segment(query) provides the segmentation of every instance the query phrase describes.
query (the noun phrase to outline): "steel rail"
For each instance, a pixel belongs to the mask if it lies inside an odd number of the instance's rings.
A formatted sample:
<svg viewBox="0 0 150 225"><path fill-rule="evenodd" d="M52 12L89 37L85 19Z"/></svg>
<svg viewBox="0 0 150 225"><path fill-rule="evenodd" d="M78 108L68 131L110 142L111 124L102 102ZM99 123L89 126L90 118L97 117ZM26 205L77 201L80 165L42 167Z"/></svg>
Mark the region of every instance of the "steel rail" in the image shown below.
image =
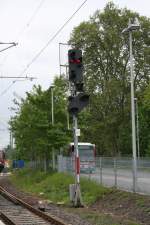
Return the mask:
<svg viewBox="0 0 150 225"><path fill-rule="evenodd" d="M47 214L46 214L43 212L33 207L27 203L15 196L10 193L2 187L0 185L0 193L5 197L15 204L19 204L19 205L23 206L30 211L40 217L46 221L51 223L55 225L70 225L72 224L67 224L57 217L53 215Z"/></svg>
<svg viewBox="0 0 150 225"><path fill-rule="evenodd" d="M16 225L16 223L11 220L8 216L1 212L0 215L0 219L1 217L2 221L8 225Z"/></svg>

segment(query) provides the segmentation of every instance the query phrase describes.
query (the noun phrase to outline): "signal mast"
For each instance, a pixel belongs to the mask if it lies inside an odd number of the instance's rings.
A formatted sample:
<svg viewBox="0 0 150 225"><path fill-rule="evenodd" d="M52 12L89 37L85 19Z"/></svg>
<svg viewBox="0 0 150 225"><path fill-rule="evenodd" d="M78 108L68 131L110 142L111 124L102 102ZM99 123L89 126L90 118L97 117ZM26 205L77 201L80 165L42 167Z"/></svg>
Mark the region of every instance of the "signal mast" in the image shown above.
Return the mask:
<svg viewBox="0 0 150 225"><path fill-rule="evenodd" d="M73 135L74 141L75 161L75 183L74 204L75 207L81 207L83 206L80 188L80 160L78 146L78 136L80 136L80 131L78 128L77 117L79 112L80 112L88 105L89 101L89 95L84 92L83 85L83 72L82 55L82 51L78 49L72 49L68 51L69 71L69 79L71 90L71 94L68 99L69 101L68 109L69 113L73 116Z"/></svg>

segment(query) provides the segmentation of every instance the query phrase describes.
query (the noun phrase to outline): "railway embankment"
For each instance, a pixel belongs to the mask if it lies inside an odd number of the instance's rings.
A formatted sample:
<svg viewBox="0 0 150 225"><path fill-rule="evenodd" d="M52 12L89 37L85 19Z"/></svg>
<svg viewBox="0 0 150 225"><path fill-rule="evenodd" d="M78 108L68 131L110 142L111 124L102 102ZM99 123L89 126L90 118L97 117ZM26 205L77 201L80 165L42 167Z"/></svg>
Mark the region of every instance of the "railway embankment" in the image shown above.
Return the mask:
<svg viewBox="0 0 150 225"><path fill-rule="evenodd" d="M96 225L139 225L141 224L150 225L150 196L140 195L103 187L96 183L85 179L81 179L81 187L82 195L85 207L80 209L72 207L69 200L69 184L74 183L74 178L66 174L52 173L45 173L38 171L22 170L14 173L9 177L0 178L0 182L4 187L8 188L11 192L24 200L35 207L39 207L38 206L39 201L43 201L46 207L46 210L57 216L59 215L62 219L69 221L72 225L76 224L83 225L87 225L91 224Z"/></svg>

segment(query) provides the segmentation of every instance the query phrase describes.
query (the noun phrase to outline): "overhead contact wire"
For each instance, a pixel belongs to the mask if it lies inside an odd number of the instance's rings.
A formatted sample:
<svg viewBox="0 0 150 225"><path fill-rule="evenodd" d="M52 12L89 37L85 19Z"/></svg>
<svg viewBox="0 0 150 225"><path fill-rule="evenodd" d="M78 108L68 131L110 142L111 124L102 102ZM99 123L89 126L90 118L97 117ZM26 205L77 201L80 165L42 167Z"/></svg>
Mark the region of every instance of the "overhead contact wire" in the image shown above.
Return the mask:
<svg viewBox="0 0 150 225"><path fill-rule="evenodd" d="M59 29L53 36L46 44L33 58L29 64L27 64L26 68L21 72L20 76L24 74L25 71L26 73L26 71L33 63L42 53L55 38L63 29L70 21L75 15L82 7L87 1L88 0L85 0L72 15Z"/></svg>
<svg viewBox="0 0 150 225"><path fill-rule="evenodd" d="M16 39L20 37L18 36L21 36L23 32L24 32L26 28L30 26L31 23L40 9L41 8L43 3L44 3L45 0L41 0L39 4L36 8L34 12L31 16L28 21L20 31L16 37ZM6 63L5 62L5 61L9 55L6 55L3 59L2 64Z"/></svg>
<svg viewBox="0 0 150 225"><path fill-rule="evenodd" d="M45 0L41 0L39 4L35 10L33 14L28 21L21 31L19 32L18 36L19 36L25 31L26 27L29 27L31 23L40 9ZM5 94L13 85L16 81L17 80L13 81L12 82L0 95L1 96ZM3 65L4 63L4 62L8 56L9 55L5 56L3 60Z"/></svg>
<svg viewBox="0 0 150 225"><path fill-rule="evenodd" d="M13 85L16 81L17 80L13 81L12 82L5 90L1 92L0 97L4 95Z"/></svg>
<svg viewBox="0 0 150 225"><path fill-rule="evenodd" d="M24 74L27 70L33 63L42 53L49 45L56 37L63 29L70 21L75 15L83 6L87 1L88 0L85 0L77 9L71 16L58 30L53 36L54 37L50 38L46 44L41 49L33 58L30 62L31 63L28 63L26 67L19 75L19 77L23 76ZM9 87L2 92L0 96L1 96L7 92L13 85L15 83L12 83Z"/></svg>
<svg viewBox="0 0 150 225"><path fill-rule="evenodd" d="M45 0L41 0L39 4L32 15L29 19L25 26L23 28L18 35L19 36L24 32L26 28L30 26L31 23L34 19L36 15L42 6L42 4L43 4Z"/></svg>

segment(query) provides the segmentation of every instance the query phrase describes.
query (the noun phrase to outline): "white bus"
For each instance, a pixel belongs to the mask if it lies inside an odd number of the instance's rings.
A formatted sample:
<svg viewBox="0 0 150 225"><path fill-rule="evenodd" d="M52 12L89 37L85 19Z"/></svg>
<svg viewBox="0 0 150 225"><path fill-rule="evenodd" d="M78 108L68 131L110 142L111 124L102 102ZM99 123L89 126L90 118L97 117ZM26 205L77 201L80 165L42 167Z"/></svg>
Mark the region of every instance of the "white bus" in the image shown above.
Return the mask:
<svg viewBox="0 0 150 225"><path fill-rule="evenodd" d="M78 144L78 148L80 160L80 172L91 173L95 171L95 161L96 153L95 144L88 143L84 142L79 142ZM74 144L75 143L70 143L69 146L69 156L72 157L73 163L74 166L75 157Z"/></svg>

